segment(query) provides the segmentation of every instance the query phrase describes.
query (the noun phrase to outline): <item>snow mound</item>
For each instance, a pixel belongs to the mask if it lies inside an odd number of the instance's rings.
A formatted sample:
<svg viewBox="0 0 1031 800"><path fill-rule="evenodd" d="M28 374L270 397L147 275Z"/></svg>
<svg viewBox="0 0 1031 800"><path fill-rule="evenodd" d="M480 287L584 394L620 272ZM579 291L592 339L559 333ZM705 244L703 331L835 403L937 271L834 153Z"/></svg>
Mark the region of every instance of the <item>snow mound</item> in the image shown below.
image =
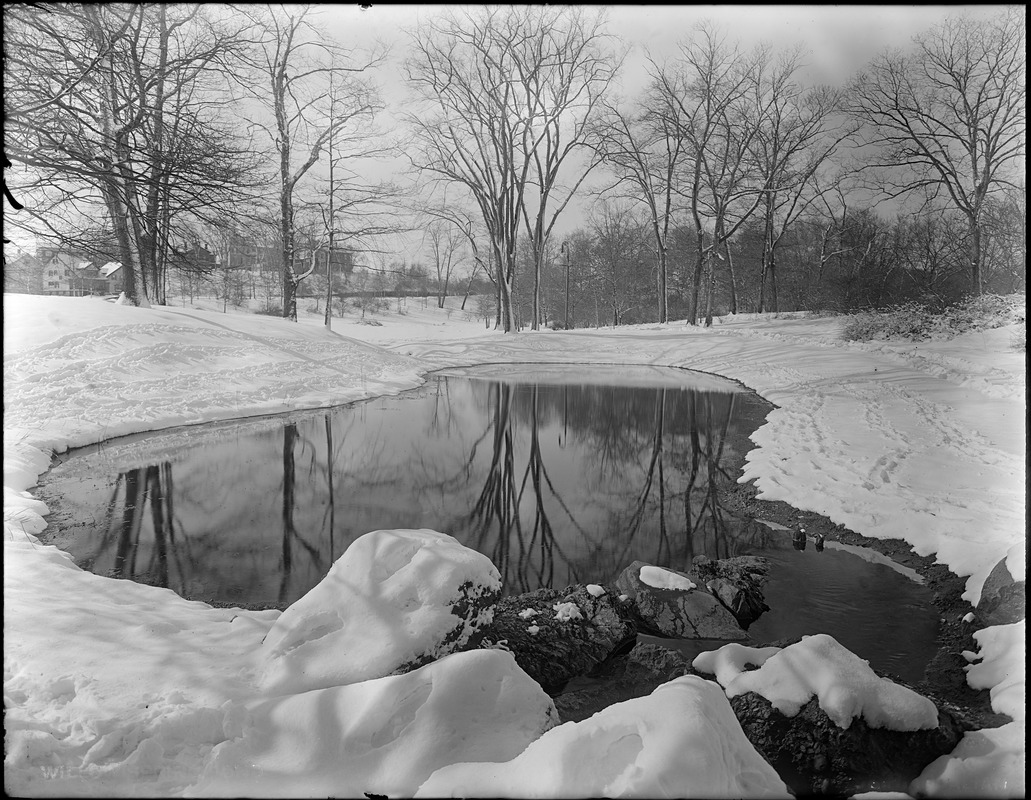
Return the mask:
<svg viewBox="0 0 1031 800"><path fill-rule="evenodd" d="M478 628L493 619L493 602L500 593L500 574L487 557L464 546L451 536L426 529L373 531L356 539L334 565L323 580L283 612L261 645L267 660L261 686L269 694L284 694L343 685L387 676L404 667L416 666L462 648Z"/></svg>
<svg viewBox="0 0 1031 800"><path fill-rule="evenodd" d="M1026 621L1022 620L1016 623L985 628L974 633L974 637L981 649L975 658L982 663L966 666L968 684L976 689L990 689L991 704L995 711L1006 714L1018 720L1024 720L1026 712L1025 697L1026 664L1023 657L1026 653Z"/></svg>
<svg viewBox="0 0 1031 800"><path fill-rule="evenodd" d="M975 689L990 688L991 703L993 710L1013 717L1014 721L997 728L967 732L953 752L934 761L910 784L909 791L914 797L933 796L962 797L1020 797L1025 795L1025 770L1026 736L1025 728L1026 622L984 628L973 635L980 648L978 654L964 653L968 659L981 661L967 667L967 682Z"/></svg>
<svg viewBox="0 0 1031 800"><path fill-rule="evenodd" d="M639 573L640 580L645 584L654 588L662 589L687 591L696 588L696 584L685 577L655 566L642 566Z"/></svg>
<svg viewBox="0 0 1031 800"><path fill-rule="evenodd" d="M516 665L513 655L500 650L476 650L449 656L407 674L254 702L240 738L217 745L199 781L187 790L187 796L310 797L362 797L364 793L409 797L435 769L460 761L469 762L511 760L558 720L552 700Z"/></svg>
<svg viewBox="0 0 1031 800"><path fill-rule="evenodd" d="M983 797L1024 797L1026 780L1025 771L1026 740L1023 722L1012 722L998 728L977 730L966 733L951 754L936 759L910 785L908 791L912 797L953 797L960 798Z"/></svg>
<svg viewBox="0 0 1031 800"><path fill-rule="evenodd" d="M764 697L785 716L792 717L815 695L821 708L838 727L847 729L854 718L862 716L870 727L906 731L911 731L938 727L938 714L934 703L911 690L876 675L867 662L845 648L827 633L803 637L802 641L774 653L775 648L754 649L732 644L697 656L693 662L694 669L715 675L730 698L752 691ZM745 671L745 664L759 665L759 670Z"/></svg>
<svg viewBox="0 0 1031 800"><path fill-rule="evenodd" d="M437 770L418 790L416 797L622 797L790 797L789 791L772 767L761 757L745 737L725 696L714 683L690 675L659 686L651 695L614 704L582 722L569 722L550 730L511 760L503 763L460 763Z"/></svg>

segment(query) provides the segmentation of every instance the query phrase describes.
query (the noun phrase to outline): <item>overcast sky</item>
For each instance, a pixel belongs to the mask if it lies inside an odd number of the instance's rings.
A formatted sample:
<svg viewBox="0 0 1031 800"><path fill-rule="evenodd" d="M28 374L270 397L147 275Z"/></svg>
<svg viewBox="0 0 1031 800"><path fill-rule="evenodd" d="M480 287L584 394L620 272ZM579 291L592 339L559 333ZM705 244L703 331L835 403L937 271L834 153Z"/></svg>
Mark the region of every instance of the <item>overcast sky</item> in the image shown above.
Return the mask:
<svg viewBox="0 0 1031 800"><path fill-rule="evenodd" d="M730 6L726 5L608 5L609 30L629 48L621 79L620 94L631 98L645 86L648 56L659 62L677 53L677 44L688 37L696 23L709 19L725 29L730 40L737 40L745 49L765 41L779 49L801 45L807 57L809 75L814 82L841 85L886 47L907 48L913 37L954 15L986 16L998 11L1002 6L956 5L855 6L801 5ZM357 5L321 7L318 20L330 37L348 47L366 47L378 41L391 47L390 58L376 77L388 107L402 106L406 93L400 67L407 53L409 39L405 31L442 12L444 5L373 5L366 10ZM571 206L555 228L560 236L584 223L584 209ZM418 243L410 237L401 245L409 259L417 257ZM386 130L398 130L389 110L382 121ZM406 162L399 160L381 167L386 175Z"/></svg>

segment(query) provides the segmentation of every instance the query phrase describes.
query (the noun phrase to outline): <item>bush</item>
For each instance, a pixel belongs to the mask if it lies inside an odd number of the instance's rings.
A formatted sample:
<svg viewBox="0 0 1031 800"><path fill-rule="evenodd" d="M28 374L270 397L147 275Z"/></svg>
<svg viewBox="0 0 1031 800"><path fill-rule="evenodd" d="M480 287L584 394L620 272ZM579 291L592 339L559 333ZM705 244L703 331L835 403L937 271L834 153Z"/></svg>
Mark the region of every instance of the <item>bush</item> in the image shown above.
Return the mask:
<svg viewBox="0 0 1031 800"><path fill-rule="evenodd" d="M950 339L965 332L995 328L1025 321L1025 296L1021 294L1005 295L984 295L967 299L938 310L930 303L910 302L881 310L860 312L852 315L842 328L842 339L853 341L888 340L921 341L932 339Z"/></svg>
<svg viewBox="0 0 1031 800"><path fill-rule="evenodd" d="M262 315L278 317L282 317L282 305L265 304L264 306L258 309L255 313Z"/></svg>

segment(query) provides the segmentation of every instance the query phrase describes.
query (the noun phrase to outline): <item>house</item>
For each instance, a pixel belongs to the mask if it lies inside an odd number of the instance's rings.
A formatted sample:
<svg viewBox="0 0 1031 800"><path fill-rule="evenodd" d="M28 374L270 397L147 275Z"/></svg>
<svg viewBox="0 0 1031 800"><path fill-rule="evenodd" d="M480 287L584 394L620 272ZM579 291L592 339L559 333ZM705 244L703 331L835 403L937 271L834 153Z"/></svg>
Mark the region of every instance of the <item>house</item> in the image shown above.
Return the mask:
<svg viewBox="0 0 1031 800"><path fill-rule="evenodd" d="M38 247L35 255L24 254L4 264L4 290L8 292L72 296L117 294L121 288L120 263L109 262L101 266L94 263L88 256L50 246Z"/></svg>
<svg viewBox="0 0 1031 800"><path fill-rule="evenodd" d="M12 259L5 259L4 266L4 292L8 293L43 294L43 264L35 255L28 253L22 253Z"/></svg>

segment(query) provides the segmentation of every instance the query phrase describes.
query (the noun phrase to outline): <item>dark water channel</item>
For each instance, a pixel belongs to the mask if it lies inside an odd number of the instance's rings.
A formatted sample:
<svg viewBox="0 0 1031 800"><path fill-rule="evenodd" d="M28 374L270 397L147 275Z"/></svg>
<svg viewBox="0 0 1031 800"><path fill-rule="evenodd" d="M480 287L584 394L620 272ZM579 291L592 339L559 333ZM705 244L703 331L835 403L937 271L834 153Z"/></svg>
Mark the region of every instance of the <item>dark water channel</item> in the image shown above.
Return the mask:
<svg viewBox="0 0 1031 800"><path fill-rule="evenodd" d="M764 420L770 404L730 381L680 370L624 367L550 368L508 366L434 375L419 390L327 410L186 428L114 440L70 453L46 475L41 494L54 510L46 536L92 572L171 588L184 597L225 605L284 608L314 586L355 538L373 529L426 527L445 532L492 558L509 593L588 582L609 583L634 559L687 570L694 556L764 555L774 563L766 594L771 610L749 629L756 642L825 631L878 667L916 681L934 650L937 625L930 592L891 563L871 563L869 551L793 549L789 532L729 513L723 502L752 446L748 437Z"/></svg>

